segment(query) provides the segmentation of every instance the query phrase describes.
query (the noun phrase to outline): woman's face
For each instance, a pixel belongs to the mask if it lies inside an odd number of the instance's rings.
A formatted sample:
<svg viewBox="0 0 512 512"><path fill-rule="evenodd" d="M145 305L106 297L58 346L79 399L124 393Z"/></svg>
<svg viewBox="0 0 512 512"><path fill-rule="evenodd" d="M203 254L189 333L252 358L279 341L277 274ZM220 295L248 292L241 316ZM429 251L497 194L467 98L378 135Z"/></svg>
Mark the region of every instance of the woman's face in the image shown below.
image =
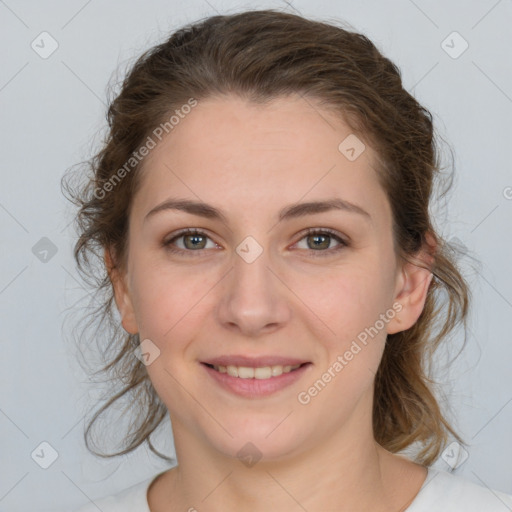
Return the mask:
<svg viewBox="0 0 512 512"><path fill-rule="evenodd" d="M414 309L405 301L407 283L393 252L391 207L372 167L374 152L358 140L346 125L312 101L295 96L277 99L263 108L233 96L200 101L145 159L141 185L133 201L129 225L129 249L125 275L116 284L116 299L126 331L140 334L151 381L170 412L177 445L189 439L221 454L276 458L302 453L340 435L353 435L354 441L371 436L371 409L374 379L388 334L408 328L420 314L422 303ZM197 230L199 234L182 234L184 229ZM181 202L182 208L173 208L173 202Z"/></svg>

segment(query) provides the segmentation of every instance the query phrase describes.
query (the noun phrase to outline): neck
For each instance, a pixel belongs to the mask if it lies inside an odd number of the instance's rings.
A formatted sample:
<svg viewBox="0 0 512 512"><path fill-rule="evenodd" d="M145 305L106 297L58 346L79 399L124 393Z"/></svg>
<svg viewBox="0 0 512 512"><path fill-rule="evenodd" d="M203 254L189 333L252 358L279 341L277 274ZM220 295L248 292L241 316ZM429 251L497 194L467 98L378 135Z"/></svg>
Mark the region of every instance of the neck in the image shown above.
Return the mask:
<svg viewBox="0 0 512 512"><path fill-rule="evenodd" d="M160 505L150 508L156 512L174 512L174 510L222 511L229 512L249 509L255 512L268 511L269 507L280 510L316 512L326 510L348 511L352 512L370 510L377 512L405 510L420 488L426 475L424 468L386 451L374 441L370 423L364 432L360 430L351 439L342 432L333 436L321 445L278 460L261 460L249 467L240 460L215 451L208 445L204 445L180 424L175 422L173 426L179 465L169 472L164 491L165 498L158 501Z"/></svg>

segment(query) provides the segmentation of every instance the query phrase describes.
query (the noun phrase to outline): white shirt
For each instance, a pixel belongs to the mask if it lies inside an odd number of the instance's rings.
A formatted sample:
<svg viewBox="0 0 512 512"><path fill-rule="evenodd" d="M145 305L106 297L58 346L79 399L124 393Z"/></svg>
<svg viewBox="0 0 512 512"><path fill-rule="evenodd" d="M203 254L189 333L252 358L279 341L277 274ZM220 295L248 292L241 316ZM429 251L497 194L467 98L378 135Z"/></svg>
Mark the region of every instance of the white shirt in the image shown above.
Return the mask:
<svg viewBox="0 0 512 512"><path fill-rule="evenodd" d="M413 501L405 512L512 512L512 495L492 490L463 478L434 468L428 468L428 475L420 490ZM156 475L142 482L111 496L97 500L75 511L76 512L98 512L98 508L103 512L151 512L147 500L147 491Z"/></svg>

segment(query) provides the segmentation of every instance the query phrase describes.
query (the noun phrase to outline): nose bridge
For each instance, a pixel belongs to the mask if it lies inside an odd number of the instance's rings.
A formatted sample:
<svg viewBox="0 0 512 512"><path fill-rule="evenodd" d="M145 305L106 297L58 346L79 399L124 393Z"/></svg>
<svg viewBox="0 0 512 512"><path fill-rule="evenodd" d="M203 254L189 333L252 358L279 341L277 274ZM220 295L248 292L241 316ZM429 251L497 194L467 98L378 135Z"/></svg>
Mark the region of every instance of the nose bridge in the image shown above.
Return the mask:
<svg viewBox="0 0 512 512"><path fill-rule="evenodd" d="M277 328L289 318L289 312L282 284L273 273L271 253L253 237L248 236L237 246L233 256L233 268L224 285L223 296L220 302L218 313L221 323L232 328L236 325L240 331L248 335L255 335L262 329Z"/></svg>
<svg viewBox="0 0 512 512"><path fill-rule="evenodd" d="M245 296L252 296L246 292L251 289L258 293L264 293L273 295L269 288L272 287L271 279L272 275L269 269L271 265L271 259L268 247L264 247L257 242L253 237L248 237L237 246L233 259L233 285L241 284L240 289L236 286L236 292Z"/></svg>

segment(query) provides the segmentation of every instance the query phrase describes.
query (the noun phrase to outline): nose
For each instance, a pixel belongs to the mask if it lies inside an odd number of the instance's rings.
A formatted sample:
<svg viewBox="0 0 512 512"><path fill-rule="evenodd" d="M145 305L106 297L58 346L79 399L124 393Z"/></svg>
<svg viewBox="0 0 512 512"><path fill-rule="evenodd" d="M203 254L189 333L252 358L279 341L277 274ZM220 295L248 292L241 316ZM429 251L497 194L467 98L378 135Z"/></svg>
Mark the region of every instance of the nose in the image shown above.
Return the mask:
<svg viewBox="0 0 512 512"><path fill-rule="evenodd" d="M233 259L233 267L224 280L217 312L218 321L226 328L248 337L255 337L275 331L283 327L289 320L291 316L290 302L287 298L287 289L272 266L268 253L264 250L253 262L234 252Z"/></svg>

